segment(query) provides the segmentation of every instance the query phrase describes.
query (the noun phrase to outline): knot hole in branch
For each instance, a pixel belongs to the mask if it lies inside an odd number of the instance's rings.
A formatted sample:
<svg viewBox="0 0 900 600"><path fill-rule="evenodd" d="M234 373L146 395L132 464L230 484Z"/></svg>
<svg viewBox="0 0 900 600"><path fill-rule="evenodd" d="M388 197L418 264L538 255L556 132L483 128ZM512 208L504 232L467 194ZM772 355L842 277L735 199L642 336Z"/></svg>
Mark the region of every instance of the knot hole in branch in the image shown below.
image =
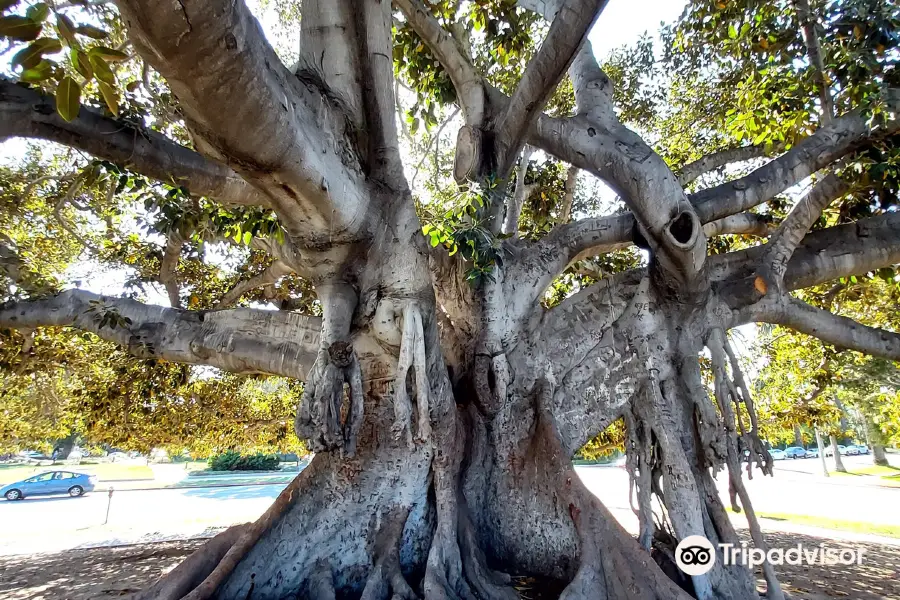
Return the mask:
<svg viewBox="0 0 900 600"><path fill-rule="evenodd" d="M668 228L669 234L676 246L681 247L686 249L691 247L696 240L700 227L699 220L695 214L691 212L684 211L669 223Z"/></svg>

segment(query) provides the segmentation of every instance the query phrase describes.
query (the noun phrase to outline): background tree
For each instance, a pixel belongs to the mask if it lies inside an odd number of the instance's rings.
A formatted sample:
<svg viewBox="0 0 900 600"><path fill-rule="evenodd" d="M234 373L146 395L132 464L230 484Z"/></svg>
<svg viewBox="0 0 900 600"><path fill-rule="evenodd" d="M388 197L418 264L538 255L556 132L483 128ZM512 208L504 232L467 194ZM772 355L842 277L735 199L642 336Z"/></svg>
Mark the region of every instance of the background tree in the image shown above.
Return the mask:
<svg viewBox="0 0 900 600"><path fill-rule="evenodd" d="M160 365L163 378L180 363L305 381L294 430L318 455L258 521L217 536L141 596L157 598L335 597L514 598L510 574L564 583L563 597L756 598L751 572L717 562L711 573L673 583L651 560L665 563L675 541L690 535L737 543L713 476L726 471L734 508L746 510L755 545L765 546L741 477L740 450L770 473L751 390L725 332L753 320L781 325L885 359L900 359L900 335L854 322L808 303L790 292L895 265L900 259L895 200L897 9L887 2L843 2L809 7L780 2L723 3L697 0L666 34L661 79L646 44L620 54L605 74L585 38L606 2L589 0L304 2L299 7L300 57L279 56L244 2L120 2L110 5L5 4L0 30L15 47L15 73L23 84L0 83L0 135L42 138L78 149L64 171L38 190L57 222L100 260L125 262L141 280L159 280L170 307L58 285L42 291L17 278L32 271L16 241L3 250L9 300L0 313L9 337L48 327L75 327ZM569 461L578 448L621 418L642 528L634 541L581 484ZM434 128L434 197L413 197L405 172L404 122L409 133ZM579 208L579 178L605 181L621 199L623 208L596 215ZM451 102L459 112L451 166L442 162L441 124L453 122ZM215 261L206 245L234 246L241 274L226 287L228 257ZM258 288L282 309L226 308ZM407 122L395 118L401 82L415 100ZM708 349L714 394L706 394L699 357ZM838 207L843 219L809 233L830 206ZM767 598L783 598L775 573L766 566ZM22 202L37 188L36 178L23 177ZM665 508L664 524L653 521L652 497ZM758 161L740 171L727 166L750 155ZM526 145L553 159L521 157ZM634 244L643 251L604 256ZM77 214L94 234L79 234Z"/></svg>

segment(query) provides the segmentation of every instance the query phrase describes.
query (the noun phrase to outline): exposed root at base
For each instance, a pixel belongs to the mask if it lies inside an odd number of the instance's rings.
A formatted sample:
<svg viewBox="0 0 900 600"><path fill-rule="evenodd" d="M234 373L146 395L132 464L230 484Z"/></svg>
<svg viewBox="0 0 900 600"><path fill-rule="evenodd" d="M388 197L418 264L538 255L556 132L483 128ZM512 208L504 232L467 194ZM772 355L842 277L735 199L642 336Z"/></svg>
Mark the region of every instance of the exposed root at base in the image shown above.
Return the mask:
<svg viewBox="0 0 900 600"><path fill-rule="evenodd" d="M254 523L235 526L217 535L193 553L175 569L162 577L151 587L133 597L132 600L209 600L232 573L238 564L271 527L296 501L302 481L312 475L312 469L307 469L291 482L279 495L267 511Z"/></svg>
<svg viewBox="0 0 900 600"><path fill-rule="evenodd" d="M374 557L374 564L363 591L360 600L416 600L417 596L406 580L401 571L399 559L399 545L406 520L409 514L409 507L398 507L387 516L375 536L371 551Z"/></svg>

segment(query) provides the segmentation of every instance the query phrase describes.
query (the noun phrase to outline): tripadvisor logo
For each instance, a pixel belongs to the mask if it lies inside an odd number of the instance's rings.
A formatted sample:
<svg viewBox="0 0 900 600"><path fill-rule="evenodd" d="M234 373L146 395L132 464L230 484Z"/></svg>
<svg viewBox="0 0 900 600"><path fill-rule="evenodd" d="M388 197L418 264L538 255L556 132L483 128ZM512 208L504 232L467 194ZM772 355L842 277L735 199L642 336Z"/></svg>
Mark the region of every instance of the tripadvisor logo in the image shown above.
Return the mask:
<svg viewBox="0 0 900 600"><path fill-rule="evenodd" d="M718 549L723 558L723 565L743 565L752 569L764 563L768 563L775 566L788 565L796 566L817 564L830 566L841 565L862 565L866 548L841 548L827 547L823 544L811 547L801 544L788 548L772 548L767 551L757 548L749 548L746 543L739 544L718 544ZM716 562L716 549L712 543L703 536L694 535L683 538L676 548L675 555L676 563L680 570L688 575L695 576L702 575L710 571Z"/></svg>
<svg viewBox="0 0 900 600"><path fill-rule="evenodd" d="M715 564L716 554L713 544L703 536L694 535L682 539L676 548L675 555L676 563L680 570L689 575L694 576L702 575L710 571Z"/></svg>

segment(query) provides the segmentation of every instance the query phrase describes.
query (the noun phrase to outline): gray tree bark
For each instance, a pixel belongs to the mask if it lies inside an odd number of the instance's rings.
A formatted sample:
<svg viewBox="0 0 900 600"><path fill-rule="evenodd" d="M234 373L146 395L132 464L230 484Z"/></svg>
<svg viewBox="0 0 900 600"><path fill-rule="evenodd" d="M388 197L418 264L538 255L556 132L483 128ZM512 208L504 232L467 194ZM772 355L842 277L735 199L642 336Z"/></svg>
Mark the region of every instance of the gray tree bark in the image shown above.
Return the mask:
<svg viewBox="0 0 900 600"><path fill-rule="evenodd" d="M0 307L0 328L78 327L117 343L139 356L305 380L294 429L318 454L258 521L219 535L137 598L163 600L311 598L515 598L511 575L532 577L562 589L561 598L758 600L753 576L746 568L717 566L703 577L680 576L671 559L679 539L700 534L715 542L739 543L714 482L714 472L727 471L733 508L746 511L755 545L766 547L740 472L741 449L764 474L772 474L772 460L761 441L753 400L726 330L752 320L780 323L850 348L900 360L900 334L867 328L795 300L789 291L900 262L896 213L805 235L810 220L795 215L772 245L708 258L706 237L739 231L766 236L769 227L747 211L897 125L845 114L743 179L689 195L683 186L699 167L684 168L681 182L654 149L616 119L610 86L584 38L606 2L594 0L522 0L519 4L550 19L549 33L510 98L485 83L464 48L420 0L398 0L394 3L451 77L465 122L459 136L453 175L479 183L507 181L525 142L571 164L605 180L624 197L632 212L563 224L536 243L513 238L498 242L506 258L483 284L466 282L467 261L426 244L402 167L396 129L391 37L392 5L385 0L303 2L301 60L293 70L280 62L243 2L119 0L134 48L165 78L178 99L199 153L85 109L69 124L55 116L50 97L0 83L0 136L21 135L57 140L161 179L177 177L196 195L274 210L287 233L284 244L258 242L275 260L269 269L226 294L218 311L187 311L72 290ZM578 448L621 417L627 422L629 471L637 493L642 532L636 541L581 484L570 463ZM650 249L648 265L604 278L548 310L539 303L548 286L575 260L635 242ZM291 271L313 283L324 313L320 319L283 311L226 308L246 292ZM556 119L542 114L544 105L567 70L575 88L577 115ZM174 238L162 277L176 305L178 240ZM715 392L711 398L703 384L700 357L707 347L714 360ZM517 214L518 200L498 192L492 215ZM774 569L767 568L768 599L783 599ZM760 290L756 274L775 271L778 283ZM699 162L704 169L724 165L720 157ZM15 276L14 255L3 272ZM654 522L651 503L663 509Z"/></svg>

